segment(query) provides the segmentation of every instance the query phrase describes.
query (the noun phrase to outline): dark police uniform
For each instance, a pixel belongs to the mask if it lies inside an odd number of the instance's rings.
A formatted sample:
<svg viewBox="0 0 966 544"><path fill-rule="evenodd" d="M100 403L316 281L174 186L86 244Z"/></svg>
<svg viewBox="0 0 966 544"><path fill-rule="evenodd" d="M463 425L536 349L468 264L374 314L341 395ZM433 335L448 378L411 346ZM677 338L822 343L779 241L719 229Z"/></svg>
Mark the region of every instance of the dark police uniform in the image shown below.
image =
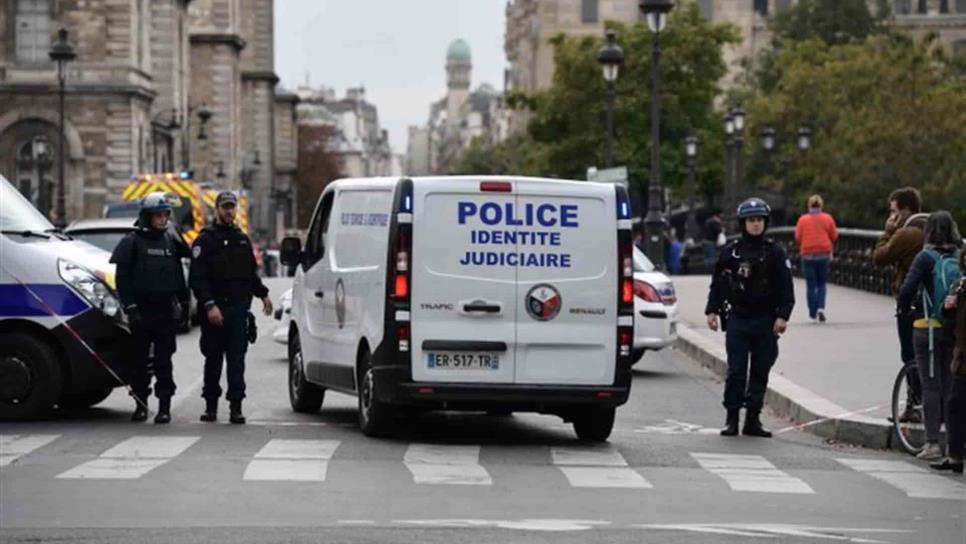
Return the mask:
<svg viewBox="0 0 966 544"><path fill-rule="evenodd" d="M729 414L729 427L733 420L736 428L738 411L742 406L747 409L745 434L758 434L748 431L750 426L761 426L758 417L762 408L770 370L778 357L778 337L772 330L777 317L788 321L795 302L790 265L784 250L778 245L763 236L752 237L743 230L743 237L723 247L715 268L705 312L719 314L726 331L728 366L723 403ZM750 357L750 378L748 371Z"/></svg>
<svg viewBox="0 0 966 544"><path fill-rule="evenodd" d="M155 380L155 394L162 404L158 414L167 414L171 396L175 393L176 386L173 379L172 356L176 349L176 329L182 309L178 301L188 297L181 260L190 256L188 248L178 236L167 230L161 231L142 226L122 239L115 248L110 261L116 264L116 282L119 297L129 319L132 334L133 358L130 377L133 391L142 402L146 401L151 391L148 370L149 352L153 344L153 365ZM146 410L140 419L147 418Z"/></svg>
<svg viewBox="0 0 966 544"><path fill-rule="evenodd" d="M223 358L227 363L227 399L235 408L245 397L246 384L244 379L245 355L247 348L247 318L253 296L264 299L269 292L257 274L252 244L248 236L235 225L229 226L216 222L203 229L193 244L189 282L203 313L200 346L205 358L203 396L208 403L207 415L215 413L210 408L216 403L222 392L220 381ZM221 327L209 323L207 312L213 306L217 306L225 318Z"/></svg>

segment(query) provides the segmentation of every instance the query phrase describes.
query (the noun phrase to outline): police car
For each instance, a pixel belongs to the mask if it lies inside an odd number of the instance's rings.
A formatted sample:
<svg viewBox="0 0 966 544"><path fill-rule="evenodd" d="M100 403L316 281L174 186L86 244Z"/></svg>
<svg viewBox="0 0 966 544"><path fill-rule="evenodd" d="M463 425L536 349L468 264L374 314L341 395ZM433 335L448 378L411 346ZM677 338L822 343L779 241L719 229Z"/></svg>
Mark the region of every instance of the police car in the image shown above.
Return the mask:
<svg viewBox="0 0 966 544"><path fill-rule="evenodd" d="M89 406L106 398L118 383L87 349L92 348L115 371L120 370L129 336L113 285L113 266L108 263L110 253L84 242L76 241L60 233L4 178L0 176L0 349L0 419L13 420L40 417L54 406Z"/></svg>
<svg viewBox="0 0 966 544"><path fill-rule="evenodd" d="M328 389L358 396L359 425L367 435L380 435L390 429L396 407L445 410L532 411L557 415L573 424L579 439L604 441L612 430L616 407L627 401L631 383L634 301L630 208L625 188L609 184L515 177L439 177L337 180L326 187L316 207L304 248L297 237L283 240L282 263L298 265L294 279L289 343L290 401L296 412L317 412Z"/></svg>
<svg viewBox="0 0 966 544"><path fill-rule="evenodd" d="M634 264L635 328L633 359L636 363L640 361L646 351L658 351L673 344L677 338L678 313L676 292L670 277L656 269L642 251L635 247L633 256Z"/></svg>

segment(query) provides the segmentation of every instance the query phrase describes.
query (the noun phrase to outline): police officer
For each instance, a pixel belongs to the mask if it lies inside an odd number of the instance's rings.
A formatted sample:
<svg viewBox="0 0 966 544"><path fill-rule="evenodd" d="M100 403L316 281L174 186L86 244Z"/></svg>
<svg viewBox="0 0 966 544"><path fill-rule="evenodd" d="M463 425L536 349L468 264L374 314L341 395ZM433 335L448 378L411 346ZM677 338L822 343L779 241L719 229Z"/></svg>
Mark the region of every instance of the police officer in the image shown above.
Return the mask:
<svg viewBox="0 0 966 544"><path fill-rule="evenodd" d="M172 356L176 349L175 334L182 310L179 301L187 299L187 290L180 259L189 257L189 250L179 236L168 228L172 206L164 192L152 192L142 199L136 231L126 235L115 248L110 261L116 264L116 282L118 293L131 329L133 346L131 384L137 403L131 421L139 422L147 420L147 399L150 393L150 377L148 373L149 355L153 344L153 363L158 410L154 421L159 424L170 423L170 402L176 388L173 378Z"/></svg>
<svg viewBox="0 0 966 544"><path fill-rule="evenodd" d="M248 340L248 314L253 296L261 298L265 315L271 315L272 307L267 288L258 276L251 240L235 223L238 198L232 191L221 191L216 198L216 217L214 222L202 230L193 245L189 282L203 311L200 347L205 358L203 396L206 402L206 408L200 419L209 423L217 419L217 404L222 392L220 382L223 360L226 360L228 389L226 396L230 404L230 422L245 423L242 407L246 386L244 378L245 356Z"/></svg>
<svg viewBox="0 0 966 544"><path fill-rule="evenodd" d="M709 328L717 331L720 317L722 326L726 331L726 345L728 364L723 403L727 411L726 426L720 431L723 436L738 435L739 408L746 407L746 418L742 433L749 436L772 437L772 433L762 426L760 417L770 370L778 355L778 338L785 330L795 302L790 263L783 249L765 236L771 210L766 202L758 198L749 198L736 208L742 237L724 246L716 264L705 311Z"/></svg>

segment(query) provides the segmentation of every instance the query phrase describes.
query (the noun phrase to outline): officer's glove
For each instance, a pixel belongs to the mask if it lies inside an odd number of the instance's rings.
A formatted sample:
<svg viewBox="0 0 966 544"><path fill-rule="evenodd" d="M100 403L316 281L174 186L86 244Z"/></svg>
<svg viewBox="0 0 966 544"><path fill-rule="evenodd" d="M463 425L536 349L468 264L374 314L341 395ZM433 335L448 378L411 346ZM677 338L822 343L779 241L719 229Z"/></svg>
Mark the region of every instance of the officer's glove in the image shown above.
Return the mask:
<svg viewBox="0 0 966 544"><path fill-rule="evenodd" d="M247 321L247 338L250 344L254 344L256 341L258 336L256 323L254 314L250 312L247 312Z"/></svg>
<svg viewBox="0 0 966 544"><path fill-rule="evenodd" d="M139 310L136 305L132 305L125 308L125 312L128 319L128 323L131 328L136 328L141 326L142 322L142 317Z"/></svg>

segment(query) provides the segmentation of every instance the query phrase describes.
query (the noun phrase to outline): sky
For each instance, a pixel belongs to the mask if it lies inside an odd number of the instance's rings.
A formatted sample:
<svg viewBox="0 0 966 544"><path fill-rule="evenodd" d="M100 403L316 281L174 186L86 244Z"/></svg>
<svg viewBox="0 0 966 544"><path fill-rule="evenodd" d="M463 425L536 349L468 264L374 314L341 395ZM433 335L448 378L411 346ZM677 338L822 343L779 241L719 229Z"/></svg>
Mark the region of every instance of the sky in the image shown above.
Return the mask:
<svg viewBox="0 0 966 544"><path fill-rule="evenodd" d="M308 79L312 86L324 85L335 89L338 97L343 97L347 87L365 86L367 100L377 107L382 127L388 129L394 153L405 153L409 125L424 125L428 119L430 103L445 96L445 56L448 45L458 37L470 44L473 67L471 88L487 82L502 91L505 62L503 47L506 0L275 0L275 70L285 88L293 90Z"/></svg>

